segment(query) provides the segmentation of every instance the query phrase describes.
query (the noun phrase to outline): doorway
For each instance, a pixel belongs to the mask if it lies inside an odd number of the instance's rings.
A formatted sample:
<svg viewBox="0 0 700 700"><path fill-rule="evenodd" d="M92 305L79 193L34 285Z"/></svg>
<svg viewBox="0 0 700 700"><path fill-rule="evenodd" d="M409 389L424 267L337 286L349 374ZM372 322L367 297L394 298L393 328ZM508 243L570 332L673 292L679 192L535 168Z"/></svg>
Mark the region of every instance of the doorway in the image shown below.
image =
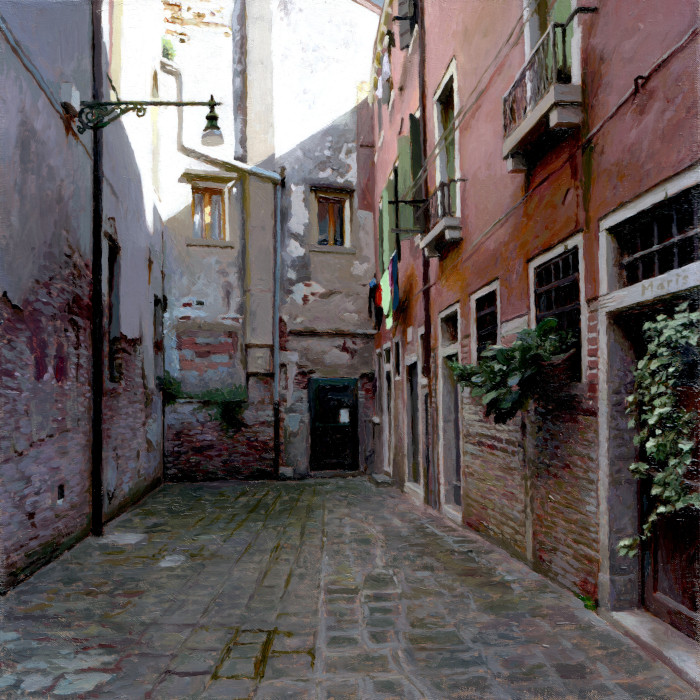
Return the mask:
<svg viewBox="0 0 700 700"><path fill-rule="evenodd" d="M644 460L643 446L635 448L632 442L635 433L623 424L626 419L624 398L633 388L632 368L647 353L642 328L644 322L655 317L660 313L671 314L681 299L673 298L624 309L610 316L609 377L608 395L611 431L609 447L612 487L618 489L627 481L627 515L620 519L613 547L622 535L621 525L625 525L626 536L638 530L655 502L648 481L630 481L629 463ZM642 545L639 574L640 590L636 601L630 600L631 605L642 605L647 611L693 638L700 620L700 603L697 586L700 575L700 516L695 509L687 508L677 513L661 518L655 526L652 536ZM678 387L681 406L688 411L698 412L700 408L700 390L695 379ZM700 475L696 467L686 473L686 482L691 490L699 487ZM620 368L626 368L627 381L619 381ZM696 442L695 465L700 456Z"/></svg>
<svg viewBox="0 0 700 700"><path fill-rule="evenodd" d="M354 471L358 469L359 446L358 441L358 409L357 380L345 378L340 379L314 378L309 381L309 399L311 428L310 471L327 471L331 470Z"/></svg>
<svg viewBox="0 0 700 700"><path fill-rule="evenodd" d="M408 427L407 442L407 456L408 462L407 477L408 481L416 484L420 484L420 454L419 399L418 376L418 366L417 362L412 362L407 369L407 380L408 398L407 407L408 411L407 422Z"/></svg>
<svg viewBox="0 0 700 700"><path fill-rule="evenodd" d="M440 385L441 389L440 404L441 411L442 475L444 490L444 504L460 508L462 504L461 481L460 429L459 424L459 387L451 370L448 363L458 361L457 355L448 355L441 361L441 370Z"/></svg>

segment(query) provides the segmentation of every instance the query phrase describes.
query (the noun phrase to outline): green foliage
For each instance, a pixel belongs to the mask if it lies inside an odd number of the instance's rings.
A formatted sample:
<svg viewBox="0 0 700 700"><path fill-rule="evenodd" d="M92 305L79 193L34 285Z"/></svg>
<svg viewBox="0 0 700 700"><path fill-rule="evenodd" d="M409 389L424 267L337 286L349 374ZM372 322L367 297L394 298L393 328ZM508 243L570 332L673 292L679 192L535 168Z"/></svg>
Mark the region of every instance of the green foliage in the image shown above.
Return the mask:
<svg viewBox="0 0 700 700"><path fill-rule="evenodd" d="M597 602L594 598L584 594L580 594L576 597L583 602L585 608L589 610L595 611L598 607Z"/></svg>
<svg viewBox="0 0 700 700"><path fill-rule="evenodd" d="M642 326L647 344L647 353L637 364L634 374L635 384L634 393L627 398L627 412L631 417L628 426L638 429L634 440L645 460L629 465L630 472L638 479L650 480L650 493L653 500L652 508L642 526L642 535L621 540L617 545L620 555L635 556L641 543L650 536L655 522L663 515L691 507L700 508L700 493L690 491L683 478L692 463L695 445L694 433L698 416L680 406L678 388L687 365L697 364L700 333L700 312L690 312L688 303L682 303L673 316L659 315Z"/></svg>
<svg viewBox="0 0 700 700"><path fill-rule="evenodd" d="M237 429L242 425L242 415L248 402L245 387L238 385L227 388L216 388L197 393L188 393L183 391L181 382L166 371L163 377L157 377L157 385L163 396L164 405L170 405L179 399L188 399L198 401L211 410L210 417L220 421L226 428Z"/></svg>
<svg viewBox="0 0 700 700"><path fill-rule="evenodd" d="M170 39L166 37L162 37L162 57L170 61L174 60L176 53L172 43Z"/></svg>
<svg viewBox="0 0 700 700"><path fill-rule="evenodd" d="M211 417L219 421L225 426L232 429L240 428L242 421L241 417L247 404L247 398L245 388L239 385L229 388L219 388L205 391L199 394L197 398L205 405L212 409Z"/></svg>
<svg viewBox="0 0 700 700"><path fill-rule="evenodd" d="M509 347L491 346L483 351L477 364L462 365L455 362L450 365L456 379L459 383L468 387L473 397L480 397L485 407L487 416L493 415L494 423L504 423L516 416L519 411L525 408L544 382L548 371L547 363L562 361L573 349L574 340L570 334L557 331L557 319L549 318L540 322L535 329L525 329L519 332L513 344Z"/></svg>
<svg viewBox="0 0 700 700"><path fill-rule="evenodd" d="M162 377L158 377L156 381L157 386L162 394L164 405L171 405L177 400L184 397L185 395L182 389L181 382L166 371Z"/></svg>

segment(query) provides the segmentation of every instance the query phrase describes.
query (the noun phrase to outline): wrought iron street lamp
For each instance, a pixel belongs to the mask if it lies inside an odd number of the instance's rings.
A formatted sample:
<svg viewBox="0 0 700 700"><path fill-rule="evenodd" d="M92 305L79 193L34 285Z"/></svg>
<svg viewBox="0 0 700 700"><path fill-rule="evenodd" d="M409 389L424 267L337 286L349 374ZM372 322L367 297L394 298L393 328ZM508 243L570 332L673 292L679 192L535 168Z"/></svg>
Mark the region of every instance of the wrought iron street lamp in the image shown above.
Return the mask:
<svg viewBox="0 0 700 700"><path fill-rule="evenodd" d="M201 140L203 145L216 146L224 143L224 139L218 124L218 115L214 108L222 103L215 101L213 94L208 102L183 101L80 101L80 110L76 111L70 103L61 103L65 111L78 119L77 131L84 134L86 130L94 130L101 129L120 118L128 112L135 112L137 117L144 117L147 107L175 106L179 107L198 106L209 106L209 111L206 117L206 123Z"/></svg>

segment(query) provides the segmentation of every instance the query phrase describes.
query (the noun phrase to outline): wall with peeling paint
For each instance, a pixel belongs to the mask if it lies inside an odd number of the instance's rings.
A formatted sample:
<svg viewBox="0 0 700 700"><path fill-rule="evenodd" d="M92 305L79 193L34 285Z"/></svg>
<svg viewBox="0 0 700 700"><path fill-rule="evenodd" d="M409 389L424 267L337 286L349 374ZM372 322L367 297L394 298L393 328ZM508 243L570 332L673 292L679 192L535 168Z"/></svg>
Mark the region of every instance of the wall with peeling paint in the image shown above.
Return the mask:
<svg viewBox="0 0 700 700"><path fill-rule="evenodd" d="M358 112L362 111L368 58L378 23L378 14L353 2L328 4L319 0L283 0L274 14L272 28L272 66L275 104L274 115L274 137L277 165L286 167L286 187L283 205L282 290L281 325L284 331L283 356L285 383L281 391L284 422L284 447L290 474L308 474L309 452L309 403L307 384L309 377L354 378L372 374L372 322L367 313L368 284L375 270L372 214L359 206L357 169L358 149ZM318 223L315 187L348 190L349 226L345 232L345 247L318 246ZM365 438L360 439L360 468L367 468ZM363 436L366 417L360 419L360 431Z"/></svg>
<svg viewBox="0 0 700 700"><path fill-rule="evenodd" d="M0 446L0 588L18 581L84 535L91 525L91 434L92 392L91 317L92 131L80 136L59 105L62 83L73 84L83 100L92 98L91 5L83 3L22 3L6 0L0 6L4 27L0 35L0 142L0 210L1 224L0 303L2 387L0 407L4 428ZM102 466L104 518L112 517L160 481L162 470L162 411L155 381L159 352L155 329L155 296L161 295L161 222L152 193L149 121L141 122L145 129L130 131L126 118L109 126L104 133L103 301L105 309L105 364L119 369L105 379ZM124 89L126 99L148 99L149 72L143 66L157 64L161 38L157 34L149 57L149 45L129 46L123 20L136 5L125 3L115 15L105 2L103 59L107 70ZM138 48L142 59L132 77L142 71L140 80L126 80L117 56ZM108 239L118 245L120 277L109 280ZM105 78L104 93L108 100L109 87Z"/></svg>
<svg viewBox="0 0 700 700"><path fill-rule="evenodd" d="M273 324L274 190L272 184L247 176L233 177L225 162L227 152L267 169L287 169L282 206L281 328L282 334L284 453L293 454L297 473L308 472L308 437L294 428L308 418L308 399L304 389L298 395L285 389L294 385L296 372L327 377L356 377L371 371L371 324L367 314L367 285L374 269L371 214L358 208L356 195L350 196L348 237L352 245L339 253L316 250L315 197L310 188L316 184L356 190L357 182L357 126L358 90L366 77L366 58L376 30L377 14L350 1L329 5L318 0L239 0L228 3L164 3L166 30L176 50L175 66L164 65L168 78L160 82L161 96L172 100L172 74L177 70L176 82L214 92L223 103L218 112L233 118L231 139L224 119L220 120L227 144L214 153L195 147L197 134L185 132L177 154L160 145L161 190L167 173L180 175L180 184L169 185L167 210L166 283L168 300L166 368L182 381L184 390L193 394L204 389L243 384L251 398L244 419L248 427L234 436L218 436L229 444L226 468L213 467L216 473L233 475L250 468L244 461L255 458L261 467L270 466L272 441L271 390ZM227 199L228 240L220 242L193 241L190 183L227 175L231 176ZM173 455L205 449L197 437L200 420L184 403L168 412L167 461L169 473L181 475ZM174 125L163 122L159 131L161 145ZM216 71L205 59L216 54ZM207 478L205 468L197 466L198 478ZM228 81L233 65L238 72Z"/></svg>

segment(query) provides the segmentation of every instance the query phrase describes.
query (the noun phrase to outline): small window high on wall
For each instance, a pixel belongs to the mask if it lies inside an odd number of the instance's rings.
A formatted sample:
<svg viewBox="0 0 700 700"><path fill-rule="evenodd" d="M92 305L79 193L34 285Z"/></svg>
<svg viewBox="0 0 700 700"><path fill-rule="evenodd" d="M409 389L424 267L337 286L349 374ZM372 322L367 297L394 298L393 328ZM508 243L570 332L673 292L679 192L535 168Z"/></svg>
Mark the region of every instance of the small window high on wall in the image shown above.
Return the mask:
<svg viewBox="0 0 700 700"><path fill-rule="evenodd" d="M341 246L345 245L344 216L345 199L322 195L318 195L318 225L319 229L318 242L319 245L330 245Z"/></svg>
<svg viewBox="0 0 700 700"><path fill-rule="evenodd" d="M223 194L221 190L193 187L193 237L196 239L225 240Z"/></svg>
<svg viewBox="0 0 700 700"><path fill-rule="evenodd" d="M352 191L347 190L317 187L311 188L315 196L315 224L316 234L312 233L311 243L319 246L345 248L350 247L350 206Z"/></svg>
<svg viewBox="0 0 700 700"><path fill-rule="evenodd" d="M475 301L475 325L477 348L477 356L481 354L487 347L497 344L498 340L498 313L497 290L495 289L478 297Z"/></svg>

